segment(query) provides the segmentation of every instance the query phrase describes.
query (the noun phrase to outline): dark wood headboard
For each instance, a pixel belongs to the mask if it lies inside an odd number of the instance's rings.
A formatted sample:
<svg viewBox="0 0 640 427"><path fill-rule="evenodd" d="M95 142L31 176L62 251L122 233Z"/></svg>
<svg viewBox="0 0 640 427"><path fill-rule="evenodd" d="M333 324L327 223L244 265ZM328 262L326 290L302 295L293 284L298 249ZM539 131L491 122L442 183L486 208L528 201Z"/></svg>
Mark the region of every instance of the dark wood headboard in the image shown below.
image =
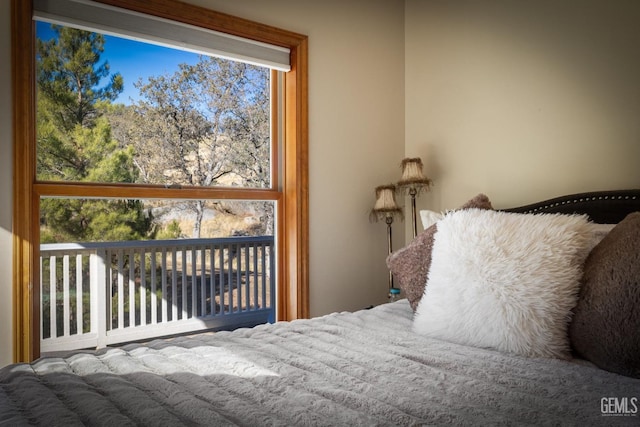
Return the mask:
<svg viewBox="0 0 640 427"><path fill-rule="evenodd" d="M613 224L619 222L631 212L640 211L640 189L602 191L582 193L563 196L523 206L501 210L508 212L525 213L542 213L587 214L593 222Z"/></svg>

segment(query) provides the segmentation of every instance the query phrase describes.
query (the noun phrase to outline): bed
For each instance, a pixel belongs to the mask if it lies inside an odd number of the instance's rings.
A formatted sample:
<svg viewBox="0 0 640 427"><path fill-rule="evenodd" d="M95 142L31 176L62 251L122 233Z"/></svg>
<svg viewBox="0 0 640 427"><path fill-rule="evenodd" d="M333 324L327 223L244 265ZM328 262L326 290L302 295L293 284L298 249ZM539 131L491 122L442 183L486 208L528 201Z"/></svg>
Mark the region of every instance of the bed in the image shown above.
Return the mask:
<svg viewBox="0 0 640 427"><path fill-rule="evenodd" d="M387 260L408 298L355 312L336 313L312 319L263 325L227 332L204 333L42 359L30 364L14 364L0 369L0 425L122 425L356 426L425 425L640 425L640 401L639 322L638 253L640 234L640 190L627 190L566 196L514 209L494 210L486 196L478 197L426 228L415 240ZM616 301L613 312L591 325L604 309L597 282L611 276L612 268L620 273L603 294ZM478 251L456 252L456 230L463 225L463 241L481 249L490 240L480 263L472 259ZM474 270L484 288L450 279L465 269ZM533 295L524 272L546 270L554 276L535 282ZM503 268L485 268L494 249L504 260L496 264L511 265L507 279ZM515 287L516 297L501 292L492 302L486 287L495 288L502 284L501 289ZM540 248L522 236L537 233L552 242ZM565 273L571 269L571 285L546 285ZM426 278L420 296L408 281L417 278ZM542 254L532 268L521 253ZM516 229L515 243L500 241L509 229ZM430 245L429 264L414 254ZM598 257L607 259L605 278L598 273ZM546 304L562 291L563 303ZM609 252L620 266L611 267ZM420 239L430 236L429 245ZM604 356L600 344L606 341ZM594 222L611 224L597 227Z"/></svg>

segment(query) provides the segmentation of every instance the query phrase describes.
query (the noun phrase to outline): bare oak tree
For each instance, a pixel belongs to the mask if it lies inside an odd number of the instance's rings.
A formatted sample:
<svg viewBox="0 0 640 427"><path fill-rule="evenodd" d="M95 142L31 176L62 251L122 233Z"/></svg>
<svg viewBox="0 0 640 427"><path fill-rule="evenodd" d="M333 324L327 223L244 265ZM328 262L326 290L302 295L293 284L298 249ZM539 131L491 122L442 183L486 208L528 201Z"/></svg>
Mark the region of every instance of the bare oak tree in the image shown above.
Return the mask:
<svg viewBox="0 0 640 427"><path fill-rule="evenodd" d="M181 64L175 73L151 77L146 82L140 81L136 84L142 100L118 112L120 120L114 127L119 139L131 141L135 148L135 163L144 182L174 186L245 186L264 188L269 186L270 143L269 120L269 69L222 59L202 56L197 64ZM225 209L224 204L203 200L184 202L184 208L194 213L195 219L192 237L200 238L202 222L206 208ZM265 204L260 215L270 223L273 216L271 204Z"/></svg>

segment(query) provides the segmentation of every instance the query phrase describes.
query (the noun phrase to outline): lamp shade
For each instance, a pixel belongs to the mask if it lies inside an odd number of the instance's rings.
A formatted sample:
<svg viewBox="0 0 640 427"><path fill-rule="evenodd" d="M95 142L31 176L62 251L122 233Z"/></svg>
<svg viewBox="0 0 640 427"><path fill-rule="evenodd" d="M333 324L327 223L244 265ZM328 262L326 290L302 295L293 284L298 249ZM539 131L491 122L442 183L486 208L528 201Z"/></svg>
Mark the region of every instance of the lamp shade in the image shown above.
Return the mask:
<svg viewBox="0 0 640 427"><path fill-rule="evenodd" d="M402 190L405 189L413 189L419 191L423 189L427 189L431 184L432 181L423 174L423 164L420 158L406 158L402 160L402 176L400 180L397 184L398 188Z"/></svg>
<svg viewBox="0 0 640 427"><path fill-rule="evenodd" d="M402 209L397 204L395 198L396 187L393 184L377 186L375 190L376 200L370 215L371 219L376 221L383 218L392 217L396 215L402 215Z"/></svg>

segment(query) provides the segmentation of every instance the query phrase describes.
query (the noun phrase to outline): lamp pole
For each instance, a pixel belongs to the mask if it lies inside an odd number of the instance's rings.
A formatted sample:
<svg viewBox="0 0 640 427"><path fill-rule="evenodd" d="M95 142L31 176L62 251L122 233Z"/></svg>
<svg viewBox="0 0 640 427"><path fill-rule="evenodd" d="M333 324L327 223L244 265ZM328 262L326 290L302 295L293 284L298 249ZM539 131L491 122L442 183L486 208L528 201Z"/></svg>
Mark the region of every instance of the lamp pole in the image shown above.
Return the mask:
<svg viewBox="0 0 640 427"><path fill-rule="evenodd" d="M416 205L416 201L417 189L414 187L410 187L409 190L409 194L411 198L412 217L413 235L414 240L417 236L417 226Z"/></svg>
<svg viewBox="0 0 640 427"><path fill-rule="evenodd" d="M392 248L392 231L393 215L387 215L386 218L387 229L388 251L388 255L391 255L393 251ZM393 275L390 269L389 271L389 289L393 289Z"/></svg>
<svg viewBox="0 0 640 427"><path fill-rule="evenodd" d="M391 255L393 250L392 241L392 224L394 220L394 216L399 215L402 219L402 210L396 203L395 199L396 187L392 184L377 186L375 191L376 197L376 201L374 206L370 213L370 220L375 221L384 219L387 225L387 256ZM389 280L389 295L392 296L393 284L393 275L391 271L389 271L388 282Z"/></svg>

